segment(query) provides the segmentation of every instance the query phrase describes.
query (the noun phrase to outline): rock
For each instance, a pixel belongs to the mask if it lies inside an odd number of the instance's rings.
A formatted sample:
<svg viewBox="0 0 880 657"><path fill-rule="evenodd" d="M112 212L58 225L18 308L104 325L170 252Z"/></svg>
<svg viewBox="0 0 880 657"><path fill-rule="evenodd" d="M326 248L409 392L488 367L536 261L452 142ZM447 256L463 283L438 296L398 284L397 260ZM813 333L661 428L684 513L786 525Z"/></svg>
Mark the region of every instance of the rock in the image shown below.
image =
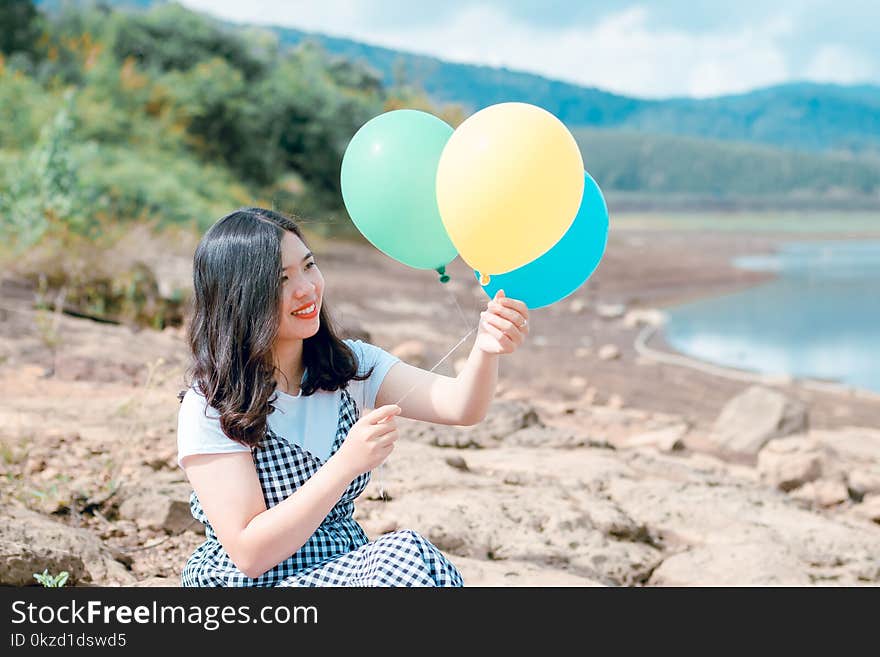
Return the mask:
<svg viewBox="0 0 880 657"><path fill-rule="evenodd" d="M784 495L761 484L720 471L707 470L701 472L681 459L659 454L651 458L658 463L652 467L642 451L620 452L624 456L640 456L630 464L640 472L638 480L625 476L609 477L603 491L628 517L645 526L664 548L667 558L650 579L649 584L711 584L734 580L743 584L764 582L772 584L829 581L842 585L854 585L880 581L880 555L877 551L880 529L867 525L855 526L851 521L806 509L791 495ZM694 550L694 554L685 557L684 550ZM681 557L667 555L682 552Z"/></svg>
<svg viewBox="0 0 880 657"><path fill-rule="evenodd" d="M620 354L620 350L616 345L612 344L604 344L599 350L598 355L601 360L613 360L619 358Z"/></svg>
<svg viewBox="0 0 880 657"><path fill-rule="evenodd" d="M626 448L655 447L664 452L669 452L684 449L684 444L683 439L689 429L688 424L681 423L657 430L631 436L622 442L621 447Z"/></svg>
<svg viewBox="0 0 880 657"><path fill-rule="evenodd" d="M587 306L586 302L580 299L575 299L570 303L569 308L570 312L574 314L580 314L585 310Z"/></svg>
<svg viewBox="0 0 880 657"><path fill-rule="evenodd" d="M861 503L854 507L853 512L856 515L872 522L880 524L880 495L876 494L872 494L866 496Z"/></svg>
<svg viewBox="0 0 880 657"><path fill-rule="evenodd" d="M618 394L612 394L609 398L606 405L610 408L615 410L619 410L623 408L625 404L624 399Z"/></svg>
<svg viewBox="0 0 880 657"><path fill-rule="evenodd" d="M880 493L880 472L875 470L859 469L855 469L849 475L848 480L849 488L856 496L860 497L872 494Z"/></svg>
<svg viewBox="0 0 880 657"><path fill-rule="evenodd" d="M574 376L569 379L569 385L577 389L585 389L588 383L587 380L583 377L578 376Z"/></svg>
<svg viewBox="0 0 880 657"><path fill-rule="evenodd" d="M521 429L511 434L504 439L504 444L538 448L569 448L590 446L595 443L589 436L553 427L535 425Z"/></svg>
<svg viewBox="0 0 880 657"><path fill-rule="evenodd" d="M424 368L428 365L427 360L426 346L422 341L416 340L407 340L394 347L390 352L405 362L420 368Z"/></svg>
<svg viewBox="0 0 880 657"><path fill-rule="evenodd" d="M822 475L825 452L816 441L799 436L772 440L759 452L757 467L761 479L771 485L783 491L790 491L818 478Z"/></svg>
<svg viewBox="0 0 880 657"><path fill-rule="evenodd" d="M520 401L495 399L490 406L485 419L474 426L451 426L421 423L406 426L406 438L428 443L438 447L475 448L492 448L501 446L507 437L523 428L534 426L543 426L531 405Z"/></svg>
<svg viewBox="0 0 880 657"><path fill-rule="evenodd" d="M622 304L603 304L601 303L596 305L596 312L598 316L604 319L615 319L623 316L626 311L626 306Z"/></svg>
<svg viewBox="0 0 880 657"><path fill-rule="evenodd" d="M731 544L714 544L695 547L665 559L661 565L653 571L648 583L655 586L805 586L812 583L795 552L788 547L779 543L767 541L763 542Z"/></svg>
<svg viewBox="0 0 880 657"><path fill-rule="evenodd" d="M591 406L597 402L599 393L597 388L590 386L584 392L580 400L582 404L587 406Z"/></svg>
<svg viewBox="0 0 880 657"><path fill-rule="evenodd" d="M830 507L843 503L849 499L849 493L846 485L842 481L822 479L821 480L809 482L791 492L792 497L820 507Z"/></svg>
<svg viewBox="0 0 880 657"><path fill-rule="evenodd" d="M807 431L808 420L806 408L799 402L787 398L779 392L758 386L753 386L727 403L716 421L709 438L723 454L746 457L754 459L763 446L772 439Z"/></svg>
<svg viewBox="0 0 880 657"><path fill-rule="evenodd" d="M132 584L132 586L141 588L160 587L158 588L180 587L182 582L177 578L155 576Z"/></svg>
<svg viewBox="0 0 880 657"><path fill-rule="evenodd" d="M457 456L451 456L446 458L445 461L449 466L454 468L465 472L469 471L466 461L461 456L455 455Z"/></svg>
<svg viewBox="0 0 880 657"><path fill-rule="evenodd" d="M465 586L473 587L500 586L531 587L578 587L603 586L599 581L552 567L542 566L526 561L492 561L463 557L455 557L455 564L462 575Z"/></svg>
<svg viewBox="0 0 880 657"><path fill-rule="evenodd" d="M32 575L47 570L54 575L66 570L70 575L67 586L93 583L127 585L134 583L135 578L117 558L120 554L107 546L89 530L71 527L37 513L25 509L7 508L0 513L0 585L11 586L24 586L37 585Z"/></svg>
<svg viewBox="0 0 880 657"><path fill-rule="evenodd" d="M627 312L623 319L623 323L626 328L636 328L641 325L658 326L662 326L666 320L666 315L661 311L653 309L638 309Z"/></svg>
<svg viewBox="0 0 880 657"><path fill-rule="evenodd" d="M532 337L531 342L537 347L545 347L549 345L549 340L545 336L539 335L535 335L537 336Z"/></svg>
<svg viewBox="0 0 880 657"><path fill-rule="evenodd" d="M170 534L177 534L189 529L196 532L202 532L204 527L191 516L190 506L191 486L182 480L177 472L172 472L160 478L161 470L157 475L122 489L118 495L120 500L119 511L119 518L134 521L139 528L166 532Z"/></svg>
<svg viewBox="0 0 880 657"><path fill-rule="evenodd" d="M832 450L838 457L850 461L858 467L862 468L872 465L876 466L875 470L880 471L880 430L857 427L848 427L843 429L831 431L827 430L812 430L809 435Z"/></svg>
<svg viewBox="0 0 880 657"><path fill-rule="evenodd" d="M574 352L575 357L580 358L586 358L592 354L592 350L587 347L577 347Z"/></svg>

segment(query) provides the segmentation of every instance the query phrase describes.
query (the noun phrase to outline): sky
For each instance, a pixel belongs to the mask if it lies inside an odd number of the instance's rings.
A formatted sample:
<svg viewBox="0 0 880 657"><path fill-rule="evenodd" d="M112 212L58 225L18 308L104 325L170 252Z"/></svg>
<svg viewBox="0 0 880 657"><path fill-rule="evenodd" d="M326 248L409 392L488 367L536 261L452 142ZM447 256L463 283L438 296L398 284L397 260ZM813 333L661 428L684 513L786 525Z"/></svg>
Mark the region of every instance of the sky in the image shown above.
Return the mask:
<svg viewBox="0 0 880 657"><path fill-rule="evenodd" d="M706 97L737 93L785 82L809 80L819 82L880 84L880 0L669 0L652 2L552 0L538 1L514 0L291 0L181 0L184 6L235 22L292 27L458 62L501 66L631 96L647 98Z"/></svg>

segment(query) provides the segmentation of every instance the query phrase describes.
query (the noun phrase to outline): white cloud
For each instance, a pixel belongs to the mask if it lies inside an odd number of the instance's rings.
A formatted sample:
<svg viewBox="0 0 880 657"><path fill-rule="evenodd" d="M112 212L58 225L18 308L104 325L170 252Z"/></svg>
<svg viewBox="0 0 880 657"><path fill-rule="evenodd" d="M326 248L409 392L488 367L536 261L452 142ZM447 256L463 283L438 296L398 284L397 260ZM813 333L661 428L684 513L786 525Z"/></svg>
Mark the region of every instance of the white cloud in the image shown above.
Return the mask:
<svg viewBox="0 0 880 657"><path fill-rule="evenodd" d="M815 54L806 68L805 77L816 81L850 83L862 81L870 78L874 72L870 63L847 48L836 44L830 44L821 47Z"/></svg>
<svg viewBox="0 0 880 657"><path fill-rule="evenodd" d="M656 28L647 8L636 6L609 14L590 25L574 24L561 28L534 25L511 17L507 11L495 4L471 4L432 24L422 20L404 29L388 20L374 20L364 0L324 0L320 2L277 2L254 0L245 3L228 0L184 0L185 5L236 21L283 25L354 39L399 50L431 55L450 61L501 66L625 94L645 97L692 96L702 97L740 92L789 80L795 75L787 61L784 45L794 32L790 14L769 17L748 27L693 33L678 27ZM806 78L846 82L867 78L871 68L843 47L830 45L819 49L807 69Z"/></svg>

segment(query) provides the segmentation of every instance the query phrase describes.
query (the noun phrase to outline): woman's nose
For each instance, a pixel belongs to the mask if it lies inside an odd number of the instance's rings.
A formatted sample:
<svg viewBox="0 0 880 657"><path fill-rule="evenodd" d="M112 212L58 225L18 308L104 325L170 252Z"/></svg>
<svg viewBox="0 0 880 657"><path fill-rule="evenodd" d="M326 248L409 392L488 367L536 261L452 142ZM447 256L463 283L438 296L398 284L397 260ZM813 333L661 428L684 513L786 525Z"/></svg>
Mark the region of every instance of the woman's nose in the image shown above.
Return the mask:
<svg viewBox="0 0 880 657"><path fill-rule="evenodd" d="M297 286L295 293L296 297L299 298L308 296L313 293L316 288L315 283L303 283Z"/></svg>

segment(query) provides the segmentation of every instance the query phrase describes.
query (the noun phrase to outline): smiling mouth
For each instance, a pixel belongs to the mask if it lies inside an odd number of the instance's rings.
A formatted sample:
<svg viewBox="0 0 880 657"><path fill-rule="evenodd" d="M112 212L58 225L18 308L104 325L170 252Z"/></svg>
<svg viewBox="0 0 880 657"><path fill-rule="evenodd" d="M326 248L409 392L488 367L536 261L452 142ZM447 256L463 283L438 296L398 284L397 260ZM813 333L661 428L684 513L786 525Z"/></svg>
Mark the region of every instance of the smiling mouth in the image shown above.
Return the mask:
<svg viewBox="0 0 880 657"><path fill-rule="evenodd" d="M317 306L314 302L308 306L298 311L292 312L291 314L296 317L303 317L308 318L314 316L317 312Z"/></svg>

